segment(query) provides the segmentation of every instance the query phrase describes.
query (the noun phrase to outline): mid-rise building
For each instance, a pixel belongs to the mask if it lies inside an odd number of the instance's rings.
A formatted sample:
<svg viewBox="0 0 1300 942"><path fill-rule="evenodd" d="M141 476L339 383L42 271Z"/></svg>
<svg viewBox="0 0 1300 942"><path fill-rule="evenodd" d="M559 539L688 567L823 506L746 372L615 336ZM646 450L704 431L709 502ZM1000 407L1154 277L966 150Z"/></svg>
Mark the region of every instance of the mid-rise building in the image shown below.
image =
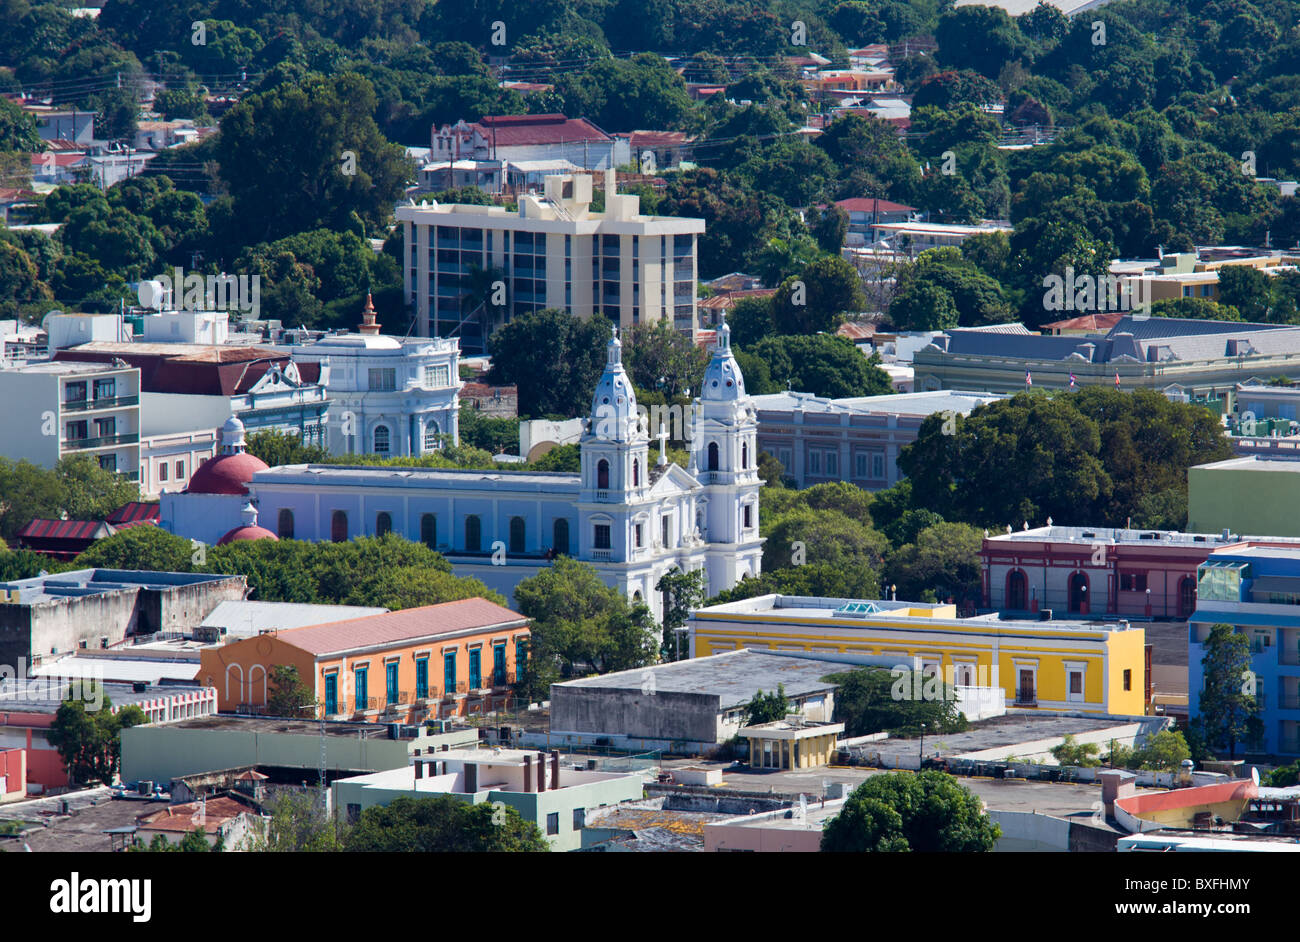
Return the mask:
<svg viewBox="0 0 1300 942"><path fill-rule="evenodd" d="M140 461L141 403L141 371L115 358L97 362L39 362L0 371L0 401L11 406L0 411L0 453L12 460L24 460L52 469L62 458L72 455L88 455L103 468L121 473L137 481Z"/></svg>
<svg viewBox="0 0 1300 942"><path fill-rule="evenodd" d="M403 266L406 297L414 312L417 333L423 336L459 337L462 350L481 354L492 331L515 316L547 308L561 308L583 318L600 312L621 328L666 319L678 329L693 333L698 327L696 300L697 239L706 226L702 219L642 216L637 195L616 195L612 169L606 172L604 212L591 211L592 177L584 174L546 176L543 195L522 194L515 213L498 206L443 205L432 203L397 207L397 220L403 227L406 258Z"/></svg>
<svg viewBox="0 0 1300 942"><path fill-rule="evenodd" d="M328 409L328 364L311 362L293 363L288 353L266 347L178 343L93 341L59 350L53 355L56 363L125 363L138 369L140 380L142 434L150 436L220 428L230 417L237 417L250 433L268 429L296 436L305 444L324 444Z"/></svg>
<svg viewBox="0 0 1300 942"><path fill-rule="evenodd" d="M923 671L936 674L952 685L1003 688L1008 708L1057 710L1114 715L1144 715L1147 707L1144 630L1127 622L1041 621L1003 619L994 614L959 619L954 605L767 595L695 610L689 621L692 657L745 648L798 652L825 657L850 654L894 658L897 665L920 664Z"/></svg>
<svg viewBox="0 0 1300 942"><path fill-rule="evenodd" d="M1263 738L1261 743L1240 743L1253 751L1289 755L1300 755L1300 608L1300 548L1293 544L1256 542L1216 550L1198 569L1197 607L1189 620L1189 714L1197 715L1205 679L1202 661L1212 627L1224 623L1249 639L1251 654L1249 686L1262 708Z"/></svg>
<svg viewBox="0 0 1300 942"><path fill-rule="evenodd" d="M871 491L890 487L904 477L896 462L902 449L916 441L925 418L937 413L954 420L957 415L967 416L976 408L1003 397L993 394L938 391L879 396L827 399L796 391L754 396L753 402L758 414L758 447L777 458L798 488L835 481L848 481Z"/></svg>

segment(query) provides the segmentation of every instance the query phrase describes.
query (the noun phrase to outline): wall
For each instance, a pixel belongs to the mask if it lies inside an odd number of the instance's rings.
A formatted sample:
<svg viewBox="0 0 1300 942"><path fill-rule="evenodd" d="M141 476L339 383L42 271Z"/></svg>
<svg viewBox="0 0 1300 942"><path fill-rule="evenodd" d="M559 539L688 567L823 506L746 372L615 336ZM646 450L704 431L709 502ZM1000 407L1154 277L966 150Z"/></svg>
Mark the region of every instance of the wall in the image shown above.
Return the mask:
<svg viewBox="0 0 1300 942"><path fill-rule="evenodd" d="M1050 815L1027 812L1004 811L990 809L987 816L1002 828L1002 834L993 847L995 852L1069 852L1071 822Z"/></svg>
<svg viewBox="0 0 1300 942"><path fill-rule="evenodd" d="M122 781L149 780L166 782L179 777L242 766L276 766L316 770L321 763L321 738L315 734L279 733L247 728L200 728L192 726L162 726L146 725L122 730ZM362 772L399 768L408 764L412 741L326 735L326 770Z"/></svg>
<svg viewBox="0 0 1300 942"><path fill-rule="evenodd" d="M681 740L709 743L721 742L719 726L719 696L712 694L660 691L649 697L639 690L624 690L556 685L551 690L551 729L556 736L572 733L615 735L640 739Z"/></svg>
<svg viewBox="0 0 1300 942"><path fill-rule="evenodd" d="M39 657L78 650L80 641L86 641L87 647L99 648L104 637L110 646L120 642L137 629L139 588L132 587L88 596L60 597L42 600L33 605L0 604L0 663L16 664L19 657L33 662Z"/></svg>

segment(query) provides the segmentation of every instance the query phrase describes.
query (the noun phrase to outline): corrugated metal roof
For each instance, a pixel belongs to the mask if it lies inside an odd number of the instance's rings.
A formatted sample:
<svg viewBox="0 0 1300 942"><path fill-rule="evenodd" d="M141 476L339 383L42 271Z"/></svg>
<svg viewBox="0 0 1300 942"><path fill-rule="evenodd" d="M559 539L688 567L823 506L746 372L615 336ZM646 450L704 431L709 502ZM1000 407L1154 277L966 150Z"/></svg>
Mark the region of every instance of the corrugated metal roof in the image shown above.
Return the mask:
<svg viewBox="0 0 1300 942"><path fill-rule="evenodd" d="M225 628L228 633L236 636L270 630L283 630L314 626L387 613L387 608L356 606L237 600L227 600L219 603L201 622L201 626Z"/></svg>
<svg viewBox="0 0 1300 942"><path fill-rule="evenodd" d="M355 649L407 642L418 638L450 634L476 628L481 629L525 627L528 623L524 616L482 598L472 598L310 627L298 628L282 632L277 637L282 641L316 656L341 653Z"/></svg>
<svg viewBox="0 0 1300 942"><path fill-rule="evenodd" d="M18 532L18 537L22 540L91 540L112 534L113 530L102 521L92 520L60 520L35 518Z"/></svg>
<svg viewBox="0 0 1300 942"><path fill-rule="evenodd" d="M131 501L115 510L106 517L106 522L115 525L127 523L139 523L148 521L157 522L160 518L160 503L154 502Z"/></svg>

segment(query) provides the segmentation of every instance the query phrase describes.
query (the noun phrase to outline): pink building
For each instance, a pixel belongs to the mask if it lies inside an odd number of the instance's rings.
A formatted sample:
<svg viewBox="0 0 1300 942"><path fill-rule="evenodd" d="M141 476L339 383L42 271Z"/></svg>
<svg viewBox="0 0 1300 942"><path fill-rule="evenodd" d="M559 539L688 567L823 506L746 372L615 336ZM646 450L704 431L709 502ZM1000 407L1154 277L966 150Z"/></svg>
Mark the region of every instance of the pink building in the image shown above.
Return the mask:
<svg viewBox="0 0 1300 942"><path fill-rule="evenodd" d="M1215 549L1240 542L1238 536L1146 530L1048 526L985 537L981 550L984 607L1001 611L1035 612L1045 610L1083 614L1146 617L1158 619L1186 619L1196 608L1196 569Z"/></svg>
<svg viewBox="0 0 1300 942"><path fill-rule="evenodd" d="M26 797L26 752L23 748L0 747L0 803L16 800Z"/></svg>

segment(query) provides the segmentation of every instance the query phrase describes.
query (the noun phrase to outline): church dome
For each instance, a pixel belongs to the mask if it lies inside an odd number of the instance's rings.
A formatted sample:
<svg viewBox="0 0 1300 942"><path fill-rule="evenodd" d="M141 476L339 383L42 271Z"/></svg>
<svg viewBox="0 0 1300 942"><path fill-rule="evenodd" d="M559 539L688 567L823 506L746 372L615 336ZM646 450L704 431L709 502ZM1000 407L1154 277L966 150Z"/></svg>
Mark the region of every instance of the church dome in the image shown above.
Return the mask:
<svg viewBox="0 0 1300 942"><path fill-rule="evenodd" d="M191 477L186 493L203 494L245 495L249 493L247 486L256 472L269 469L265 462L245 451L244 425L237 417L231 416L222 427L220 452L199 466Z"/></svg>
<svg viewBox="0 0 1300 942"><path fill-rule="evenodd" d="M257 524L257 512L251 501L243 507L242 518L242 525L229 531L219 539L217 545L225 545L233 542L259 540L268 538L274 541L278 541L278 537L273 533Z"/></svg>
<svg viewBox="0 0 1300 942"><path fill-rule="evenodd" d="M592 430L597 437L621 441L628 439L630 424L638 420L637 404L632 384L621 363L622 346L615 333L607 346L607 364L594 392L591 412Z"/></svg>
<svg viewBox="0 0 1300 942"><path fill-rule="evenodd" d="M725 322L717 329L716 340L711 359L705 371L700 398L704 401L736 401L745 397L744 380L730 347L730 331Z"/></svg>

